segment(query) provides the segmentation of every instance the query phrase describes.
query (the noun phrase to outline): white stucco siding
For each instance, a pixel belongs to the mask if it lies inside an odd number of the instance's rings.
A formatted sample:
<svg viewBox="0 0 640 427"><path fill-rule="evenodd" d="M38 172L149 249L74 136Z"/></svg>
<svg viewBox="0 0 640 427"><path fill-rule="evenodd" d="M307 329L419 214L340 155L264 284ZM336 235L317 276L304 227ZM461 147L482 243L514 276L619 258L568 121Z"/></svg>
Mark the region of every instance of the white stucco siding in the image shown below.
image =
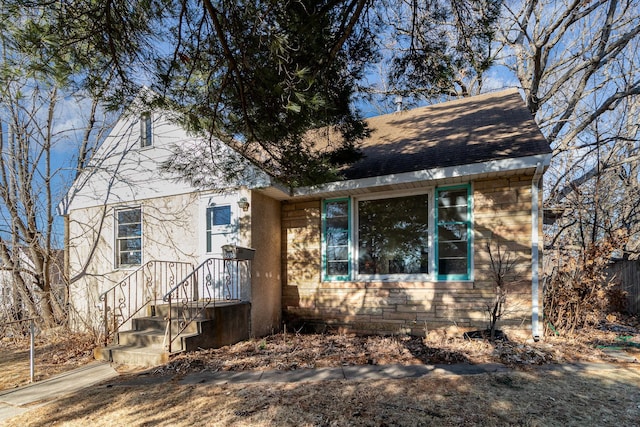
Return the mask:
<svg viewBox="0 0 640 427"><path fill-rule="evenodd" d="M116 260L116 210L125 207L133 208L140 207L142 215L142 264L152 261L173 261L188 262L196 265L199 261L199 241L201 237L199 226L199 194L192 193L142 200L142 201L72 210L68 215L69 227L69 270L71 281L70 293L71 305L74 309L72 324L81 330L101 324L101 316L99 296L137 269L138 265L119 269Z"/></svg>
<svg viewBox="0 0 640 427"><path fill-rule="evenodd" d="M152 144L142 147L140 114L123 115L93 157L89 165L75 182L60 206L60 212L68 217L68 274L71 279L70 294L72 313L71 325L79 329L94 328L103 323L100 296L139 268L138 262L144 266L153 261L186 262L196 266L209 257L220 256L221 243L233 243L246 246L250 245L250 235L241 230L249 213L238 208L238 200L242 197L250 199L249 187L269 187L271 180L267 175L250 165L226 145L192 137L163 114L151 112L152 128ZM207 209L215 204L229 207L232 227L212 237L207 249ZM171 159L184 160L194 173L202 175L197 187L162 170L161 163ZM231 180L223 176L225 168L208 167L207 161L228 158L238 162L241 173ZM141 220L123 223L124 235L116 236L118 210L135 210L139 208ZM130 218L138 218L137 212L122 213ZM135 236L141 231L140 240ZM201 151L203 156L193 155Z"/></svg>
<svg viewBox="0 0 640 427"><path fill-rule="evenodd" d="M113 274L113 245L109 237L113 235L113 221L108 220L113 216L113 209L106 207L95 207L72 212L68 217L69 239L67 244L70 284L69 288L70 308L70 326L80 330L97 328L101 320L101 312L97 309L100 303L98 299L101 292L120 278ZM101 270L102 266L108 266L107 270Z"/></svg>
<svg viewBox="0 0 640 427"><path fill-rule="evenodd" d="M169 122L166 116L159 114L152 114L153 130L153 146L142 148L140 144L140 122L139 117L132 115L123 116L96 152L91 162L74 184L63 204L63 209L70 210L108 204L188 193L194 190L188 184L160 171L159 165L172 155L172 145L183 144L192 139L187 135L185 131Z"/></svg>
<svg viewBox="0 0 640 427"><path fill-rule="evenodd" d="M93 159L75 182L60 206L60 211L64 214L72 210L102 205L191 193L199 190L179 176L161 170L162 163L177 155L176 150L192 154L199 151L209 155L212 149L218 152L214 157L222 159L235 156L240 160L237 154L227 146L221 143L211 145L206 141L190 136L186 131L169 120L169 116L159 113L152 113L153 142L150 147L141 147L140 126L140 117L134 114L123 115L109 135L95 153ZM243 176L231 183L226 180L223 172L202 167L202 174L207 179L201 180L211 188L236 187L242 185L264 187L270 185L270 178L253 166L243 166Z"/></svg>

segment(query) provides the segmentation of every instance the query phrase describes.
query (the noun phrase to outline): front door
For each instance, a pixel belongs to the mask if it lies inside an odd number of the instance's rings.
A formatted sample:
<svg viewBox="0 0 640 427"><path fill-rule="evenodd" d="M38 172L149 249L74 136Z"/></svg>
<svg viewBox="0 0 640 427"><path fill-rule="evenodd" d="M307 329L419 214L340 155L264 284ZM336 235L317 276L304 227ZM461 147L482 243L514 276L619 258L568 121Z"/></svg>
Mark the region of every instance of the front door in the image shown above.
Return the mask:
<svg viewBox="0 0 640 427"><path fill-rule="evenodd" d="M204 224L204 243L202 261L211 258L215 259L204 266L206 271L201 284L200 295L204 297L213 296L217 299L234 299L238 298L236 287L229 286L229 282L232 278L231 263L222 261L223 256L222 245L237 244L238 238L239 222L237 201L239 196L235 193L218 194L204 198L203 202Z"/></svg>

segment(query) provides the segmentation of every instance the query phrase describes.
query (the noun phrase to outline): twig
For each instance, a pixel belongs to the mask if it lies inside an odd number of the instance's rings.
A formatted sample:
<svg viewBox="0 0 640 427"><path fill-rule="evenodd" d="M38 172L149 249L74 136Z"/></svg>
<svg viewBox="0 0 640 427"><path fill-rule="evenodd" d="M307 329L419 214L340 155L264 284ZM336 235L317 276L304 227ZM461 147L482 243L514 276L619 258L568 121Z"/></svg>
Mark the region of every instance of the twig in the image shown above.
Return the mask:
<svg viewBox="0 0 640 427"><path fill-rule="evenodd" d="M383 406L391 407L392 408L402 410L412 410L428 414L429 415L438 418L443 418L445 417L441 414L437 412L432 411L428 409L425 409L413 407L407 407L393 404L389 403L382 403Z"/></svg>

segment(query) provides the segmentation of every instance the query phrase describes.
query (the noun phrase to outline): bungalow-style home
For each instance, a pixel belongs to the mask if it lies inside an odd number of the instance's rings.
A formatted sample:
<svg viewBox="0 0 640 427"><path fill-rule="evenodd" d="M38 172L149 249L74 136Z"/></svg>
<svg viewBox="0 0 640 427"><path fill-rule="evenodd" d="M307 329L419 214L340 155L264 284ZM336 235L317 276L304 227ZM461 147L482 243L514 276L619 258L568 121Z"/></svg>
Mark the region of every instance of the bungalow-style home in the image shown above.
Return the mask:
<svg viewBox="0 0 640 427"><path fill-rule="evenodd" d="M247 162L242 175L227 181L213 168L197 187L164 172L159 165L182 149L196 150L209 142L196 139L171 122L169 115L137 108L122 117L96 153L94 163L78 178L61 207L66 219L68 272L72 282L70 294L76 327L104 327L108 337L120 326L119 342L124 343L122 327L130 318L143 315L188 323L186 314L159 308L171 300L185 309L206 304L243 307L239 312L189 315L194 318L206 318L218 328L242 329L240 334L226 332L228 340L198 341L198 345L220 345L249 336L262 336L282 329L283 322L367 334L423 334L429 330L454 326L463 329L486 329L489 309L496 297L494 276L512 265L506 276L507 300L500 328L523 330L537 338L542 334L539 275L542 215L542 176L550 161L551 150L516 90L511 89L367 119L372 134L361 144L363 158L341 170L342 180L312 187L285 188L274 178ZM222 143L213 148L217 156L240 156ZM162 342L164 346L182 331L166 326ZM125 327L144 330L140 320ZM201 333L207 326L201 323L191 334Z"/></svg>

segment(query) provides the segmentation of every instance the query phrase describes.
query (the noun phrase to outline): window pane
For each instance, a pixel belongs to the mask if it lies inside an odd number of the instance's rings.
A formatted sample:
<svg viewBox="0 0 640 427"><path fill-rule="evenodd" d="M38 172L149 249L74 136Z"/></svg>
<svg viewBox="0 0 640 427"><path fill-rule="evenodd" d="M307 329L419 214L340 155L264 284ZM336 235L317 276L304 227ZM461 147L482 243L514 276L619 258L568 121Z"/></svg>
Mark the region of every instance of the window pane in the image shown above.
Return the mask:
<svg viewBox="0 0 640 427"><path fill-rule="evenodd" d="M327 230L326 239L327 247L339 245L347 245L349 239L348 230L333 229L331 230Z"/></svg>
<svg viewBox="0 0 640 427"><path fill-rule="evenodd" d="M441 224L438 228L439 237L439 241L467 241L467 228L466 224Z"/></svg>
<svg viewBox="0 0 640 427"><path fill-rule="evenodd" d="M466 259L467 255L467 241L459 242L454 242L450 241L448 242L444 242L440 241L438 245L439 257L442 258L449 258L453 257Z"/></svg>
<svg viewBox="0 0 640 427"><path fill-rule="evenodd" d="M136 238L132 239L123 239L119 241L119 248L121 251L132 250L140 250L141 248L141 239L139 238Z"/></svg>
<svg viewBox="0 0 640 427"><path fill-rule="evenodd" d="M326 272L326 276L349 276L349 220L348 216L349 208L349 204L348 200L339 200L325 203L325 250Z"/></svg>
<svg viewBox="0 0 640 427"><path fill-rule="evenodd" d="M462 189L460 190L448 190L439 192L438 203L438 218L439 222L463 222L467 220L467 189Z"/></svg>
<svg viewBox="0 0 640 427"><path fill-rule="evenodd" d="M437 229L438 243L438 275L457 275L464 276L468 275L469 253L468 243L470 228L468 209L468 188L463 188L451 190L442 190L438 192L438 225Z"/></svg>
<svg viewBox="0 0 640 427"><path fill-rule="evenodd" d="M117 219L119 224L132 223L141 223L141 209L133 209L131 210L117 211Z"/></svg>
<svg viewBox="0 0 640 427"><path fill-rule="evenodd" d="M327 260L331 261L336 260L344 260L344 261L348 260L348 248L345 244L345 246L337 246L327 247Z"/></svg>
<svg viewBox="0 0 640 427"><path fill-rule="evenodd" d="M128 265L137 265L141 264L142 254L142 241L141 237L142 233L141 213L141 209L130 209L128 210L117 211L116 215L117 221L116 258L117 266Z"/></svg>
<svg viewBox="0 0 640 427"><path fill-rule="evenodd" d="M438 207L463 206L467 206L467 192L466 187L462 189L452 190L444 190L439 192L439 200Z"/></svg>
<svg viewBox="0 0 640 427"><path fill-rule="evenodd" d="M429 214L427 194L406 197L363 201L358 202L358 243L359 251L358 266L360 274L405 274L428 273L428 220Z"/></svg>
<svg viewBox="0 0 640 427"><path fill-rule="evenodd" d="M444 259L440 258L439 261L439 274L444 275L467 275L467 259Z"/></svg>
<svg viewBox="0 0 640 427"><path fill-rule="evenodd" d="M137 265L141 264L141 252L139 251L129 251L125 252L121 252L120 255L120 265Z"/></svg>
<svg viewBox="0 0 640 427"><path fill-rule="evenodd" d="M346 230L348 227L348 218L349 217L345 216L344 217L340 217L332 218L327 217L326 224L327 231L328 230L334 229L341 230Z"/></svg>
<svg viewBox="0 0 640 427"><path fill-rule="evenodd" d="M348 216L348 205L347 201L338 201L336 202L330 202L326 204L326 215L327 219L332 218L342 217L347 218Z"/></svg>
<svg viewBox="0 0 640 427"><path fill-rule="evenodd" d="M207 228L210 229L214 226L227 225L231 224L231 207L228 205L224 206L216 206L207 208Z"/></svg>
<svg viewBox="0 0 640 427"><path fill-rule="evenodd" d="M152 146L152 128L151 113L143 113L141 116L140 123L141 145L143 147Z"/></svg>
<svg viewBox="0 0 640 427"><path fill-rule="evenodd" d="M463 222L467 220L467 206L454 206L456 207L438 208L438 218L439 222Z"/></svg>
<svg viewBox="0 0 640 427"><path fill-rule="evenodd" d="M141 227L140 223L136 223L138 224L129 224L119 225L118 228L118 237L120 238L124 237L139 236L141 235Z"/></svg>
<svg viewBox="0 0 640 427"><path fill-rule="evenodd" d="M327 276L344 276L348 275L348 262L327 262Z"/></svg>

